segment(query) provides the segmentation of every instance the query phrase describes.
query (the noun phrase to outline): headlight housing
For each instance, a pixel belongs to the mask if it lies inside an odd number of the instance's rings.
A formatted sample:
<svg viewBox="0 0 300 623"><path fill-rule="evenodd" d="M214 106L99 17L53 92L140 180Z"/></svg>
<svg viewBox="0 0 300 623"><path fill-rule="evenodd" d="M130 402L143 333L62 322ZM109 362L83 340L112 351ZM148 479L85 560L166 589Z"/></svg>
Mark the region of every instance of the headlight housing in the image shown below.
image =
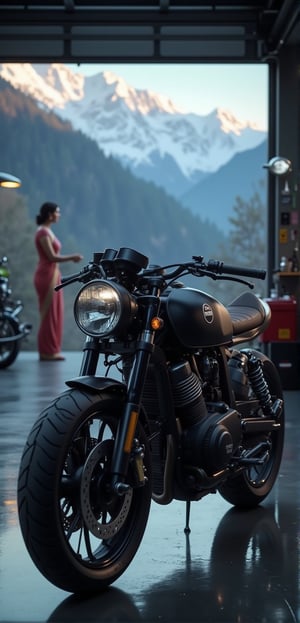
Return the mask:
<svg viewBox="0 0 300 623"><path fill-rule="evenodd" d="M114 335L119 335L129 327L137 311L137 304L135 300L125 288L119 284L102 280L94 280L83 286L77 295L74 305L74 314L75 320L79 328L86 334L92 337L106 337Z"/></svg>

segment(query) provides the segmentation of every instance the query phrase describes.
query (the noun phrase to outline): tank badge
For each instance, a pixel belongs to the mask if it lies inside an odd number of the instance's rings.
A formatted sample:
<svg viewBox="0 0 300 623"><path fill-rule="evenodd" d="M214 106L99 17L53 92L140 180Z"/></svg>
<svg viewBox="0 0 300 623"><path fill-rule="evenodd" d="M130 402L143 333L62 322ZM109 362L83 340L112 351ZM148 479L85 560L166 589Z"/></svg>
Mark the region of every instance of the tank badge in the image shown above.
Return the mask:
<svg viewBox="0 0 300 623"><path fill-rule="evenodd" d="M213 323L214 319L214 317L213 310L211 306L205 303L202 307L204 319L209 324Z"/></svg>

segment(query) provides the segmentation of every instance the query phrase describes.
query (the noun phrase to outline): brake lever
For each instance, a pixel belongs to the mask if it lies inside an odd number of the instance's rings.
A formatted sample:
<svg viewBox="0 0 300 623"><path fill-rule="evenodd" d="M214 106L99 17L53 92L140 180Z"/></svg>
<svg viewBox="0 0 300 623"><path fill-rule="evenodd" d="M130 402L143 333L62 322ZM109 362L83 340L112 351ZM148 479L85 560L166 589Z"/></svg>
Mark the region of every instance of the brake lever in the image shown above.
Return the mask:
<svg viewBox="0 0 300 623"><path fill-rule="evenodd" d="M54 290L57 291L58 291L68 285L77 281L79 281L79 278L77 277L73 277L69 279L67 279L63 282L65 283L61 283L54 287Z"/></svg>
<svg viewBox="0 0 300 623"><path fill-rule="evenodd" d="M64 277L61 283L55 286L54 290L57 291L64 287L76 282L76 281L83 282L91 280L94 276L96 277L100 275L103 277L105 274L103 268L98 265L93 263L86 266L79 272L69 277Z"/></svg>

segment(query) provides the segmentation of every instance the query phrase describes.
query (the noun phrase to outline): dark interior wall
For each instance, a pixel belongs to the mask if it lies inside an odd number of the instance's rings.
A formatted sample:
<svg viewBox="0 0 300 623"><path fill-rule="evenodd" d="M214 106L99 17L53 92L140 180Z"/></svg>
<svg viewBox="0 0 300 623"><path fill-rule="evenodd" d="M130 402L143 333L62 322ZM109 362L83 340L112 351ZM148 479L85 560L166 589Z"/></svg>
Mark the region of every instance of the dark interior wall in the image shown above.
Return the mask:
<svg viewBox="0 0 300 623"><path fill-rule="evenodd" d="M296 46L287 46L283 48L279 56L278 68L279 74L279 110L280 122L278 126L278 145L281 155L288 157L292 161L293 167L293 173L291 177L292 181L299 184L300 180L300 76L300 45ZM297 205L299 210L299 193L297 199Z"/></svg>
<svg viewBox="0 0 300 623"><path fill-rule="evenodd" d="M292 163L292 173L286 178L276 178L276 227L274 232L275 244L275 265L278 266L282 256L291 257L294 249L300 246L300 45L290 45L282 48L278 57L277 68L277 92L276 97L277 121L276 125L277 131L277 155L288 158ZM298 340L300 336L300 272L287 276L280 275L280 284L282 291L296 296L298 303ZM290 198L286 197L284 190L287 181L290 191ZM300 261L300 254L298 250L298 257Z"/></svg>

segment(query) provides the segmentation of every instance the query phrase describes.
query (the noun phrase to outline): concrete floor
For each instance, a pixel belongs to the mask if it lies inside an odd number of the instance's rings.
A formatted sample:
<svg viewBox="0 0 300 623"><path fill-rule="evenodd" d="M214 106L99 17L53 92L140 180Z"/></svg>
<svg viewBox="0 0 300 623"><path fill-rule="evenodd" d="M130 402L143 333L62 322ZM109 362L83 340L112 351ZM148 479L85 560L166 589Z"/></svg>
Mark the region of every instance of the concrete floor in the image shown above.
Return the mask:
<svg viewBox="0 0 300 623"><path fill-rule="evenodd" d="M33 422L45 405L65 388L64 380L78 375L82 353L67 353L67 361L54 363L38 362L36 353L21 352L15 364L0 372L1 412L0 427L0 622L107 622L122 623L126 622L235 623L283 623L300 621L300 485L299 481L300 463L300 390L285 392L287 426L284 455L279 478L272 492L259 509L246 513L237 512L217 494L211 495L192 505L191 516L191 533L188 540L183 532L185 521L185 503L174 502L164 508L153 503L149 521L143 541L133 562L123 576L102 595L82 600L52 586L35 568L26 550L19 530L16 502L16 482L20 458L25 440Z"/></svg>

